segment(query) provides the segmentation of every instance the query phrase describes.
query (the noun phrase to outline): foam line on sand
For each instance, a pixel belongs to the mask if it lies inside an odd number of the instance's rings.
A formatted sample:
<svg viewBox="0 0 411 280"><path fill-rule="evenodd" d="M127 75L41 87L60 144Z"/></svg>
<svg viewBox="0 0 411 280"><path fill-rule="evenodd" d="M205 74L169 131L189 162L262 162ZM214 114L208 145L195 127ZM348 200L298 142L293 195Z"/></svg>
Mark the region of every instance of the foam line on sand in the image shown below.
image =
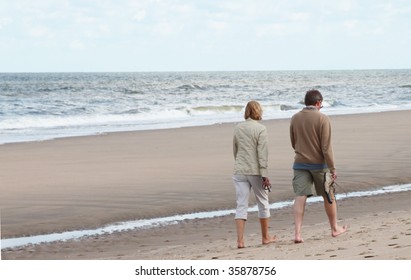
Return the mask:
<svg viewBox="0 0 411 280"><path fill-rule="evenodd" d="M108 225L95 229L79 230L48 234L24 237L10 238L1 240L1 249L6 249L29 245L58 241L64 241L92 236L108 234L124 231L150 228L175 224L181 221L199 219L206 219L225 216L235 213L235 210L222 210L218 211L213 211L193 213L173 216L122 222ZM411 184L405 184L403 185L395 185L367 191L359 191L336 195L336 200L358 197L370 196L409 191L411 190ZM270 208L274 210L284 208L292 205L293 201L280 201L282 202L271 203ZM308 198L307 203L317 203L322 201L322 197L317 197ZM248 210L252 212L257 211L257 207L255 206Z"/></svg>

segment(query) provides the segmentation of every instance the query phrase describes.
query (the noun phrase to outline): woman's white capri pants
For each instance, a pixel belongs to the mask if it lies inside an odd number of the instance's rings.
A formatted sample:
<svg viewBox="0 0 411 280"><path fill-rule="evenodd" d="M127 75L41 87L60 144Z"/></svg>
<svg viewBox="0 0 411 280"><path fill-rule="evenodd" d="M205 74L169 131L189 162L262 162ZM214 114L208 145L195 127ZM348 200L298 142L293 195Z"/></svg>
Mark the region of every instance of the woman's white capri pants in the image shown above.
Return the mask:
<svg viewBox="0 0 411 280"><path fill-rule="evenodd" d="M268 191L263 189L262 182L262 176L258 175L243 175L235 174L232 178L236 189L237 201L237 205L235 219L242 219L247 220L248 207L251 188L252 188L255 195L256 200L258 208L258 218L266 218L270 217L269 203L268 196Z"/></svg>

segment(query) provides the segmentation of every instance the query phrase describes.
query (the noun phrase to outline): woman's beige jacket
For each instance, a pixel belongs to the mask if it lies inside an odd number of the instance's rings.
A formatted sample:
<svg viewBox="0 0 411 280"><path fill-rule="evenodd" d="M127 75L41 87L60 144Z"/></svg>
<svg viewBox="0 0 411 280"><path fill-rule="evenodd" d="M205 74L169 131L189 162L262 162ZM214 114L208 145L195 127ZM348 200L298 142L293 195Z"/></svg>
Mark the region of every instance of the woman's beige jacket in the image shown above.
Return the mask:
<svg viewBox="0 0 411 280"><path fill-rule="evenodd" d="M234 167L234 174L251 175L260 175L263 177L267 177L268 153L268 137L266 127L257 121L249 118L245 121L236 125L234 130L233 145L233 151L235 160Z"/></svg>

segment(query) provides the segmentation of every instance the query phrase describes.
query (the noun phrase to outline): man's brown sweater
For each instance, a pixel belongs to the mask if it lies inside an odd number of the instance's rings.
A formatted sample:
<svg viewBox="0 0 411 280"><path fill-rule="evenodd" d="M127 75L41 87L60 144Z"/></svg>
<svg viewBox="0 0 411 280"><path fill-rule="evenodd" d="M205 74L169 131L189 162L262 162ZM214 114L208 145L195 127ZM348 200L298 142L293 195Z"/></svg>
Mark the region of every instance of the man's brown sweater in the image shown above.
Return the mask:
<svg viewBox="0 0 411 280"><path fill-rule="evenodd" d="M334 162L333 150L331 140L331 125L328 117L320 112L314 107L307 107L293 116L291 120L290 129L291 144L295 151L295 163L316 164L327 164L332 173L336 170Z"/></svg>

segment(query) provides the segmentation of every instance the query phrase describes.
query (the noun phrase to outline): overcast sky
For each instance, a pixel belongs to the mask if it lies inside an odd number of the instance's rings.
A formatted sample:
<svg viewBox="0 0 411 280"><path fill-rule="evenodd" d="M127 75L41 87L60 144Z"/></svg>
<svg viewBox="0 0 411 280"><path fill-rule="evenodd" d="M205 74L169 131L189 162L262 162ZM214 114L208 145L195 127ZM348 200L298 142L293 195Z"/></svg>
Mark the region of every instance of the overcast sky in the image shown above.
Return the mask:
<svg viewBox="0 0 411 280"><path fill-rule="evenodd" d="M315 0L191 0L34 0L0 0L0 72L133 71L210 71L233 70L279 70L411 68L411 1L407 0Z"/></svg>

